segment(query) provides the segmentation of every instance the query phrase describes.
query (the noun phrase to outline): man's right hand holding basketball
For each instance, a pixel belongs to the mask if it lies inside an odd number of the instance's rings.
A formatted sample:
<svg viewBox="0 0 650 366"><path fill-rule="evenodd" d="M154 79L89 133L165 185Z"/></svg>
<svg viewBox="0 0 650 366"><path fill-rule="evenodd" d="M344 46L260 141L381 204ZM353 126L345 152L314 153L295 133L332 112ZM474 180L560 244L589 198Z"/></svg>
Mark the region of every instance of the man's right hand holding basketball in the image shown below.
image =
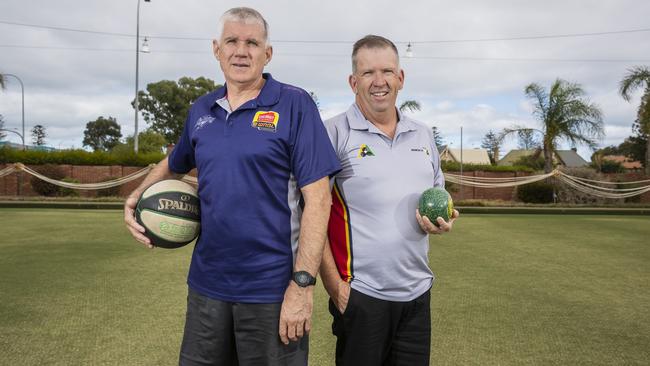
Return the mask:
<svg viewBox="0 0 650 366"><path fill-rule="evenodd" d="M151 249L154 247L146 236L144 236L145 228L138 224L135 218L135 211L139 196L140 196L139 192L136 190L126 199L124 207L124 220L126 224L127 228L133 237L138 241L146 246Z"/></svg>

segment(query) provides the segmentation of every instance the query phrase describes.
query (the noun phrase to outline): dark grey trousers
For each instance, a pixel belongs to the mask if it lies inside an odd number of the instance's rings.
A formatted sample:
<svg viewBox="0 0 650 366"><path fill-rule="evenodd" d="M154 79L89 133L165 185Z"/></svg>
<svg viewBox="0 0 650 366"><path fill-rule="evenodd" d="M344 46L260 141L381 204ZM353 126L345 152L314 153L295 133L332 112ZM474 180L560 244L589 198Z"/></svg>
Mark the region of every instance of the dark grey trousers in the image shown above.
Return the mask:
<svg viewBox="0 0 650 366"><path fill-rule="evenodd" d="M187 315L179 362L179 366L205 366L209 365L242 366L306 366L308 353L308 335L295 342L291 342L286 346L279 341L279 319L281 303L267 304L249 304L224 302L206 297L190 289L188 293Z"/></svg>

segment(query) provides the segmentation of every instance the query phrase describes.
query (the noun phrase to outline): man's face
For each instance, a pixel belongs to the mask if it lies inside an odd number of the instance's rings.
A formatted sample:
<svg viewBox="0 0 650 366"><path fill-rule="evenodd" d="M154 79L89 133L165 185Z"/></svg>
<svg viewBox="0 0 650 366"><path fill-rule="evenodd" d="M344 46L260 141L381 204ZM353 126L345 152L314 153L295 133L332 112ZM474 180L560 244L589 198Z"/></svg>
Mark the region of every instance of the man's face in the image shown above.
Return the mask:
<svg viewBox="0 0 650 366"><path fill-rule="evenodd" d="M219 40L213 41L213 51L220 64L222 70L227 83L247 84L254 83L262 77L264 66L271 60L272 54L272 48L266 45L263 26L259 24L247 24L243 22L229 21L224 23L223 31Z"/></svg>
<svg viewBox="0 0 650 366"><path fill-rule="evenodd" d="M399 67L397 55L391 48L363 48L358 50L356 57L356 62L357 70L349 79L350 86L356 95L356 101L363 111L374 113L382 113L394 109L397 97L398 91L402 89L404 80L404 73Z"/></svg>

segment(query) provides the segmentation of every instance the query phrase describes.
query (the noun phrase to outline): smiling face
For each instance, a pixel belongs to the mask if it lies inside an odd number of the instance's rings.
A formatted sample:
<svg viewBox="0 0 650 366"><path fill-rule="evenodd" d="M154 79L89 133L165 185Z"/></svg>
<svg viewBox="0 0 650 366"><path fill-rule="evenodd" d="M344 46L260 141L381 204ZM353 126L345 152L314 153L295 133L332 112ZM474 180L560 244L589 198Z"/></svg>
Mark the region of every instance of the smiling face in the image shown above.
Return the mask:
<svg viewBox="0 0 650 366"><path fill-rule="evenodd" d="M381 48L363 48L359 49L356 55L356 70L349 78L349 82L352 89L356 95L356 102L366 117L379 116L389 113L395 113L395 105L398 92L402 89L404 80L404 73L399 67L398 57L392 49L387 47Z"/></svg>
<svg viewBox="0 0 650 366"><path fill-rule="evenodd" d="M219 62L225 78L228 84L237 84L241 86L253 85L261 80L264 67L272 58L272 47L266 45L264 27L258 23L248 23L236 21L226 21L223 26L223 30L220 39L213 41L213 49L215 56Z"/></svg>

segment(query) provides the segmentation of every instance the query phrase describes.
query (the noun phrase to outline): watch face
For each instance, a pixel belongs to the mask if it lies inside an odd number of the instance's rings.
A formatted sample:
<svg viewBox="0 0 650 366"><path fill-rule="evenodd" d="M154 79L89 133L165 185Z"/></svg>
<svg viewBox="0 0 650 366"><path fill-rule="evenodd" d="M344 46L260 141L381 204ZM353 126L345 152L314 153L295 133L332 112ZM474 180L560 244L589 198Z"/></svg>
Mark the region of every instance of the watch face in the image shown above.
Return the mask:
<svg viewBox="0 0 650 366"><path fill-rule="evenodd" d="M299 286L304 287L308 286L313 284L313 278L308 272L304 271L294 272L294 280Z"/></svg>
<svg viewBox="0 0 650 366"><path fill-rule="evenodd" d="M303 272L299 273L297 273L296 278L297 282L302 285L306 285L309 284L310 280L308 276L308 275Z"/></svg>

